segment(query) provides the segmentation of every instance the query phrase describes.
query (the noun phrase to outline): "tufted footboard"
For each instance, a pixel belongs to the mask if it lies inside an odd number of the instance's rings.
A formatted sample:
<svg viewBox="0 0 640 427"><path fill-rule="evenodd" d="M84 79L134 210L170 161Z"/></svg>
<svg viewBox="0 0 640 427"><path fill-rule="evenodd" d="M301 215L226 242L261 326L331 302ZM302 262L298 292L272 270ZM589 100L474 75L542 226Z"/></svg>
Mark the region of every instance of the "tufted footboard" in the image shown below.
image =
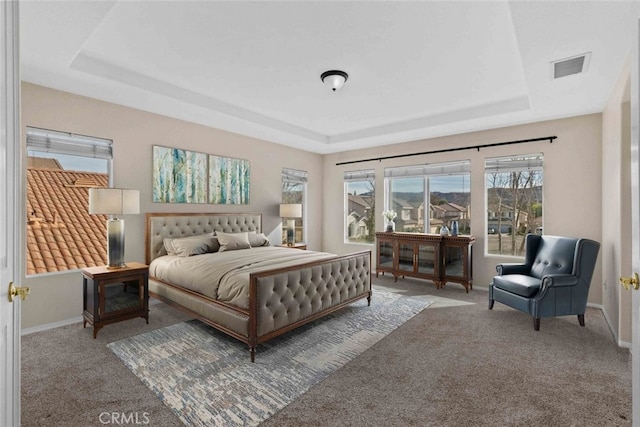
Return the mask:
<svg viewBox="0 0 640 427"><path fill-rule="evenodd" d="M371 297L371 251L367 251L302 265L252 274L250 280L250 304L249 311L251 315L249 320L248 343L251 354L251 360L254 361L256 346L292 329L326 315L346 305L363 298L367 298L370 305Z"/></svg>

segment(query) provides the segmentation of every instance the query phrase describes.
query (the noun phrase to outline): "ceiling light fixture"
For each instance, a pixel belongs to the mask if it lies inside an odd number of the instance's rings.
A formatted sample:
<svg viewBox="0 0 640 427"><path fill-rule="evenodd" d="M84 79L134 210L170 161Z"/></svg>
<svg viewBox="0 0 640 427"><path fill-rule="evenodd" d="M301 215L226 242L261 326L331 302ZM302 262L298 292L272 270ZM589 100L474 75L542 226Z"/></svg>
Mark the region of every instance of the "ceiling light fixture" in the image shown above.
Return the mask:
<svg viewBox="0 0 640 427"><path fill-rule="evenodd" d="M332 70L321 73L321 79L325 84L330 86L334 92L342 87L348 78L348 74L346 72L338 70Z"/></svg>

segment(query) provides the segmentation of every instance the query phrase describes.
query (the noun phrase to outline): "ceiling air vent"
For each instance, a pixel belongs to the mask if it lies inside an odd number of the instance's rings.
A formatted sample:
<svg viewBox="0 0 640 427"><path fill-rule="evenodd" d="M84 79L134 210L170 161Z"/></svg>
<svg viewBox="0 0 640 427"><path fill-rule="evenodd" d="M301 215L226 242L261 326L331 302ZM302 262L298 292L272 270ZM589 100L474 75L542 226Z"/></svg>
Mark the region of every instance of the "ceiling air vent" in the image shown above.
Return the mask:
<svg viewBox="0 0 640 427"><path fill-rule="evenodd" d="M575 74L586 72L590 59L591 52L580 55L551 62L552 70L552 78L555 79Z"/></svg>

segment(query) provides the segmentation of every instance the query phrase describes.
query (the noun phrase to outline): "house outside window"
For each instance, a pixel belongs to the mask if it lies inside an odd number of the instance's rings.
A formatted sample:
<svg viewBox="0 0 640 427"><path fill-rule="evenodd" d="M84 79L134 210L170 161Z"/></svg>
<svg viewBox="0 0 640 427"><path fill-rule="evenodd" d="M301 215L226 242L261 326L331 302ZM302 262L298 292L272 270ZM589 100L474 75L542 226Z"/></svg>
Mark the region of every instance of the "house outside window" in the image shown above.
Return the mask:
<svg viewBox="0 0 640 427"><path fill-rule="evenodd" d="M94 187L109 187L112 158L112 140L78 135L68 133L28 127L26 136L27 146L27 198L26 275L33 275L72 270L106 264L107 257L106 240L106 215L88 215L88 189Z"/></svg>
<svg viewBox="0 0 640 427"><path fill-rule="evenodd" d="M375 213L375 174L373 170L363 170L361 171L344 172L344 191L345 243L352 243L373 244L375 240L375 226L376 222Z"/></svg>
<svg viewBox="0 0 640 427"><path fill-rule="evenodd" d="M530 233L536 233L541 234L543 227L543 155L539 153L519 156L492 158L485 159L485 168L487 225L486 253L490 255L501 255L523 257L525 236Z"/></svg>
<svg viewBox="0 0 640 427"><path fill-rule="evenodd" d="M307 189L308 175L306 171L296 170L294 169L282 168L282 199L281 203L286 204L302 204L302 218L295 218L295 242L304 242L306 234L305 230L306 224L306 193ZM282 228L282 242L287 242L286 227Z"/></svg>
<svg viewBox="0 0 640 427"><path fill-rule="evenodd" d="M453 221L458 221L460 234L469 234L471 225L470 210L470 160L454 162L439 163L391 168L385 168L385 210L394 210L397 214L395 230L399 232L422 233L439 233L441 227L445 225L450 228Z"/></svg>

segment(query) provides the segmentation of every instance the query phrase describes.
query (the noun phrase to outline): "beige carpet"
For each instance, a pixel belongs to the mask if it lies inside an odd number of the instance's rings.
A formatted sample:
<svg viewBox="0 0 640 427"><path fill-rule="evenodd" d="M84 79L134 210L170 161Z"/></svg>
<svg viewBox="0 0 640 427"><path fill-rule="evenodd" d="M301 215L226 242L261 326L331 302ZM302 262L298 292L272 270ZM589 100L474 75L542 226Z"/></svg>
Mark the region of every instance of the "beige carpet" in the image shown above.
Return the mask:
<svg viewBox="0 0 640 427"><path fill-rule="evenodd" d="M616 346L600 310L588 309L585 328L579 327L575 317L543 319L540 332L534 332L528 316L497 303L491 312L486 307L487 293L478 289L466 294L461 286L450 284L438 291L430 282L408 279L397 281L382 277L374 280L375 286L409 295L424 295L435 303L420 313L266 421L263 426L428 426L531 425L630 426L631 407L630 352ZM152 426L180 426L180 422L106 347L107 343L185 320L185 316L162 304L152 306L149 326L141 318L106 326L93 341L89 327L83 330L81 324L23 336L22 414L24 426L101 426L100 413L148 414Z"/></svg>

